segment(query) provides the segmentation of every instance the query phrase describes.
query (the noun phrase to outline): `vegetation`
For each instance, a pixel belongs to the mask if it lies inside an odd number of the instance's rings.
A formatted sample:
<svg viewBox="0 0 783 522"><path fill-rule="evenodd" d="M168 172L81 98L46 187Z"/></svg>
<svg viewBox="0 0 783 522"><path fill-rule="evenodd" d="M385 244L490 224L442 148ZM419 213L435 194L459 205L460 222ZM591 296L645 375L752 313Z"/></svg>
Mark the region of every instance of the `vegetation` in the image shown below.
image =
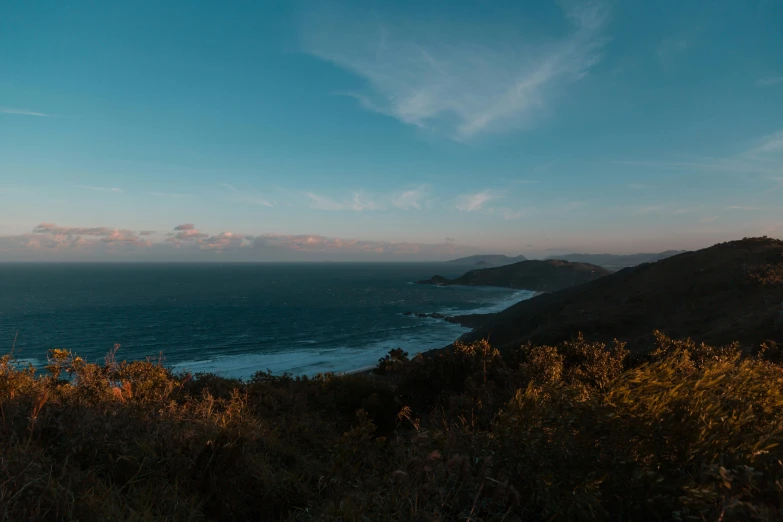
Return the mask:
<svg viewBox="0 0 783 522"><path fill-rule="evenodd" d="M374 373L381 375L385 375L386 373L394 371L401 368L409 360L408 356L409 354L400 348L396 348L389 351L387 355L379 360L378 366L374 369Z"/></svg>
<svg viewBox="0 0 783 522"><path fill-rule="evenodd" d="M748 270L748 275L752 281L764 286L783 285L783 264L779 263L780 264L767 264L752 268Z"/></svg>
<svg viewBox="0 0 783 522"><path fill-rule="evenodd" d="M772 349L743 355L738 346L712 347L656 335L656 349L647 355L631 355L622 343L591 343L580 336L556 346L524 346L501 353L482 340L402 363L403 353L394 352L380 366L404 364L404 372L300 378L259 373L248 383L206 375L174 375L158 362L116 362L113 351L102 365L88 364L66 350L52 350L47 374L17 367L10 355L0 359L0 520L180 520L423 521L446 520L497 521L546 520L780 520L783 480L783 371Z"/></svg>

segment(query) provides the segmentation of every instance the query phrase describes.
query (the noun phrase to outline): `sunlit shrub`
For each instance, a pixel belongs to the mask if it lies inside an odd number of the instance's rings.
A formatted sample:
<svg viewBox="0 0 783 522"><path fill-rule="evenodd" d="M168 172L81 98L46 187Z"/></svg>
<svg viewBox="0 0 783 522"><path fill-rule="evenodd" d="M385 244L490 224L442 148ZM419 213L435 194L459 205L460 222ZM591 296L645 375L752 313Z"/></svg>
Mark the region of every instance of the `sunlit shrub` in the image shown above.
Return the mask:
<svg viewBox="0 0 783 522"><path fill-rule="evenodd" d="M157 361L119 362L109 356L103 365L87 364L69 351L51 352L47 374L17 364L9 355L0 360L0 520L192 520L399 521L462 520L486 521L557 520L779 520L783 492L783 370L768 348L749 357L736 346L714 347L656 334L656 350L631 359L623 343L595 344L580 336L553 346L527 345L501 353L486 342L455 344L452 348L405 362L400 372L296 377L260 373L248 382L205 374L174 374Z"/></svg>

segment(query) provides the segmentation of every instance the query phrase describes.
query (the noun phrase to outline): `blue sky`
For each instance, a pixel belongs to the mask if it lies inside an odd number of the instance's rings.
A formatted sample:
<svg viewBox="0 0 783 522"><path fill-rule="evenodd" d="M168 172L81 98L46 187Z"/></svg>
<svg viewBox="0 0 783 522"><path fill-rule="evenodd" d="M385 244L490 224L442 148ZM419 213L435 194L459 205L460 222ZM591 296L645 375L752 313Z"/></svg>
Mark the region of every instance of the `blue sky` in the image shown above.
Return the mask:
<svg viewBox="0 0 783 522"><path fill-rule="evenodd" d="M693 248L750 235L783 235L783 2L404 2L70 2L8 1L0 7L0 259L269 259L436 260L479 251L546 255L563 251L624 252Z"/></svg>

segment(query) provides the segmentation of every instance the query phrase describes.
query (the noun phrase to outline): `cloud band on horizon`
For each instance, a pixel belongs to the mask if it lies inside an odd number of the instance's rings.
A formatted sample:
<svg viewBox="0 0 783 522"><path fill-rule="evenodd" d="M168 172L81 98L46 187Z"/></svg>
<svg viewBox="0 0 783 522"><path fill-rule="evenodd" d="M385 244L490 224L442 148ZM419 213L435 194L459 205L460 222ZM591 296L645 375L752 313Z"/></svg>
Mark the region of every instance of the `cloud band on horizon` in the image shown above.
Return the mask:
<svg viewBox="0 0 783 522"><path fill-rule="evenodd" d="M178 225L160 241L151 240L152 231L136 231L106 227L64 227L51 223L40 223L32 232L13 236L0 236L0 252L19 260L51 261L76 259L121 260L130 254L134 260L152 260L156 261L197 259L204 260L205 252L221 253L225 257L246 261L263 261L268 255L277 260L288 258L295 260L319 260L327 255L340 260L407 259L446 259L459 255L477 253L477 249L449 241L434 244L336 238L313 234L282 234L268 233L253 235L224 232L214 235L199 231L192 222Z"/></svg>

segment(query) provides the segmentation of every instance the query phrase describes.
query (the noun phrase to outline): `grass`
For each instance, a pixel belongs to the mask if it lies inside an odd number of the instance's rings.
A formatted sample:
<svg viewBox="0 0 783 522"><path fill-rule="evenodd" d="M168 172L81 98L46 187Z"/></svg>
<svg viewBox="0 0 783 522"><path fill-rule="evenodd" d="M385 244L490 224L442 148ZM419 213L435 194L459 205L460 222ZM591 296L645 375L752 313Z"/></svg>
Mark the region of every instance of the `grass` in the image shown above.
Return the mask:
<svg viewBox="0 0 783 522"><path fill-rule="evenodd" d="M47 374L18 368L9 355L0 359L0 520L175 520L418 521L451 520L491 521L554 520L780 520L783 480L783 369L774 350L744 355L737 346L711 347L658 335L656 351L632 357L621 342L606 346L579 337L555 346L524 346L501 354L486 342L460 345L427 358L395 352L379 363L379 374L295 378L261 373L246 382L208 375L174 374L158 362L118 362L113 351L102 365L87 364L67 350L51 350Z"/></svg>

